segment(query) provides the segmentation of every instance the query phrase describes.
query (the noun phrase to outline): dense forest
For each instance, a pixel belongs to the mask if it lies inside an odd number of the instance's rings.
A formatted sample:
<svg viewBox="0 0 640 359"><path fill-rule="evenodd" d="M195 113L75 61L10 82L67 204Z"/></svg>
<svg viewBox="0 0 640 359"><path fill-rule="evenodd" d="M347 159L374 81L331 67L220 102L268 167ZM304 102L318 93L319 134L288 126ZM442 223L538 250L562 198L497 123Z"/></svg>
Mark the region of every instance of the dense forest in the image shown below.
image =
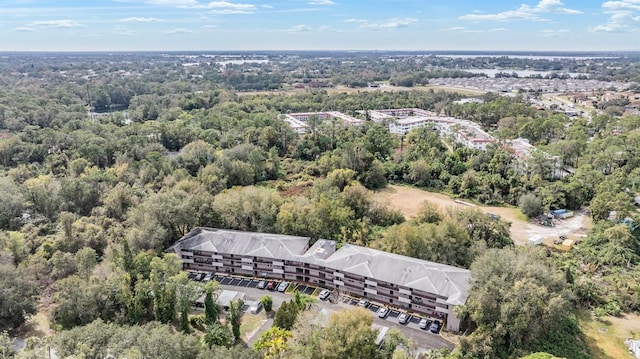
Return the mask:
<svg viewBox="0 0 640 359"><path fill-rule="evenodd" d="M234 345L236 317L221 325L215 312L199 316L190 314L193 297L218 290L189 280L176 257L162 253L172 243L197 226L299 235L357 244L472 270L471 294L465 306L458 308L470 329L453 351L429 353L433 358L518 358L540 351L567 358L592 358L574 315L577 309L592 309L598 316L640 311L640 216L633 204L640 185L640 116L616 116L600 113L589 119L533 109L525 96L505 97L487 93L483 103L454 104L461 94L429 91L331 93L321 89L287 95L263 94L237 96L246 81L281 83L255 73L236 75L209 70L210 78L192 77L170 57L153 62L106 61L90 63L64 59L53 65L36 56L31 62L9 61L0 70L0 328L18 336L35 313L46 316L55 332L51 337L29 339L25 350L10 354L20 358L39 358L51 347L63 358L139 357L144 358L357 358L359 352L382 358L410 357L400 333L382 353L369 346L371 317L356 311L333 317L324 330L303 325L308 306L298 297L256 347ZM444 213L426 202L415 217L409 219L376 198L375 190L391 184L415 186L484 204L519 207L530 216L561 208L589 211L594 223L593 231L576 249L567 252L515 247L509 236L509 224L472 209ZM416 107L475 121L502 140L523 137L538 148L524 164L499 143L483 151L461 146L425 127L402 136L392 135L383 124L367 120L361 127L345 127L339 120L323 121L299 135L277 116L281 113L334 110L357 116L360 109ZM557 176L556 163L571 169L569 175Z"/></svg>

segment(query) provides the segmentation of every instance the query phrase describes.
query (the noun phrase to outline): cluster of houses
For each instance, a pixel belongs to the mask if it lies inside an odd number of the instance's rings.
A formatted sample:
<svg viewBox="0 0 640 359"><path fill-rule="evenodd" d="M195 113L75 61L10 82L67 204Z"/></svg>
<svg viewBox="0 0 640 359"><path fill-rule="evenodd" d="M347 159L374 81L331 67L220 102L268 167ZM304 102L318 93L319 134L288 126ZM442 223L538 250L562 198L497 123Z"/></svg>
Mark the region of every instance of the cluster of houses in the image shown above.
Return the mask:
<svg viewBox="0 0 640 359"><path fill-rule="evenodd" d="M330 289L408 311L442 319L450 331L460 331L460 320L454 312L454 307L465 304L469 293L469 270L390 253L357 245L345 244L338 249L335 241L322 239L313 242L307 237L237 231L209 228L196 228L179 240L166 251L181 257L184 270L292 281Z"/></svg>
<svg viewBox="0 0 640 359"><path fill-rule="evenodd" d="M628 90L623 92L611 91L601 92L603 91L582 92L570 93L566 95L569 101L575 104L575 105L587 108L595 108L604 103L609 103L613 104L617 103L621 104L622 111L636 113L640 113L640 93L636 93Z"/></svg>

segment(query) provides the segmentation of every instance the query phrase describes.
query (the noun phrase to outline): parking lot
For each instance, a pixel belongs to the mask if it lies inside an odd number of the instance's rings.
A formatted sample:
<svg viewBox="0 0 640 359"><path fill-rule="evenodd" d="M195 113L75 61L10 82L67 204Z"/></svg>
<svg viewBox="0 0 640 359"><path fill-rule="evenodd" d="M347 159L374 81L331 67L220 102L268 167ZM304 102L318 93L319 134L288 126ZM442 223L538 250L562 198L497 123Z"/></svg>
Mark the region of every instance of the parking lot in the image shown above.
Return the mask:
<svg viewBox="0 0 640 359"><path fill-rule="evenodd" d="M322 289L314 286L309 286L290 282L285 293L274 290L261 289L257 288L260 281L270 282L274 282L273 288L277 288L283 280L271 280L259 278L247 278L217 275L210 278L219 282L221 289L245 292L247 301L256 301L263 296L268 294L273 298L274 308L278 308L283 302L290 299L290 294L295 291L299 291L305 294L317 296ZM453 345L436 333L432 333L429 329L420 329L419 324L422 317L409 314L409 318L407 324L402 324L398 322L398 318L402 312L394 308L389 308L388 315L380 319L376 312L380 309L381 305L376 303L371 303L365 307L371 312L374 317L374 322L380 325L390 327L397 327L403 334L411 339L421 348L440 348L445 347L452 349ZM346 308L358 306L359 298L343 295L335 301L330 300L324 301L318 300L317 305L319 309L339 310L341 308ZM194 279L193 275L189 274L190 279ZM429 318L431 322L434 318Z"/></svg>

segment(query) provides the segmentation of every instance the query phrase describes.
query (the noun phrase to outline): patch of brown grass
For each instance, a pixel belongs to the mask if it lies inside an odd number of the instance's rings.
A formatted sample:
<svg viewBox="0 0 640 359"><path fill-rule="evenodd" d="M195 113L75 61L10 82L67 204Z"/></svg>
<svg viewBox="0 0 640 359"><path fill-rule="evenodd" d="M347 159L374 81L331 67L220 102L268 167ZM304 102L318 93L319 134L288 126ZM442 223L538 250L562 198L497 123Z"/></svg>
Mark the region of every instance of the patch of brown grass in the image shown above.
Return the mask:
<svg viewBox="0 0 640 359"><path fill-rule="evenodd" d="M579 319L579 324L584 333L596 359L609 359L630 358L628 350L624 344L624 340L630 338L640 339L640 317L636 314L625 314L621 317L604 317L597 319L587 312L583 312Z"/></svg>

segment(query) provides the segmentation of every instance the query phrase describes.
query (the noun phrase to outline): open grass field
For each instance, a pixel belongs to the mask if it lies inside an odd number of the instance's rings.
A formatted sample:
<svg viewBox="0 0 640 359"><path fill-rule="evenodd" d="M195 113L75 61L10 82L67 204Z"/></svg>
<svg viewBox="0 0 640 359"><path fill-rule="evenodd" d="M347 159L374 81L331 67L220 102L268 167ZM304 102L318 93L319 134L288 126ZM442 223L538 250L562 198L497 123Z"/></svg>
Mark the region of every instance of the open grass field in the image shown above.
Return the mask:
<svg viewBox="0 0 640 359"><path fill-rule="evenodd" d="M619 318L615 317L603 317L596 320L589 312L585 311L579 315L579 324L586 336L589 344L596 359L621 359L632 358L624 344L624 340L629 338L640 339L640 316L633 314L626 314Z"/></svg>
<svg viewBox="0 0 640 359"><path fill-rule="evenodd" d="M267 315L265 311L261 310L257 315L246 313L243 315L241 324L240 329L241 336L244 341L247 342L254 336L267 321Z"/></svg>
<svg viewBox="0 0 640 359"><path fill-rule="evenodd" d="M560 222L554 227L545 227L528 222L526 218L518 208L476 205L472 206L483 212L495 214L511 223L511 238L518 244L526 244L529 238L540 235L544 239L555 238L561 235L572 237L580 236L588 232L591 226L591 220L586 216L579 214L572 218ZM413 187L392 185L376 192L376 196L381 199L392 208L398 210L407 218L413 217L417 212L424 201L432 202L443 211L459 208L471 208L458 202L446 195L427 191Z"/></svg>

